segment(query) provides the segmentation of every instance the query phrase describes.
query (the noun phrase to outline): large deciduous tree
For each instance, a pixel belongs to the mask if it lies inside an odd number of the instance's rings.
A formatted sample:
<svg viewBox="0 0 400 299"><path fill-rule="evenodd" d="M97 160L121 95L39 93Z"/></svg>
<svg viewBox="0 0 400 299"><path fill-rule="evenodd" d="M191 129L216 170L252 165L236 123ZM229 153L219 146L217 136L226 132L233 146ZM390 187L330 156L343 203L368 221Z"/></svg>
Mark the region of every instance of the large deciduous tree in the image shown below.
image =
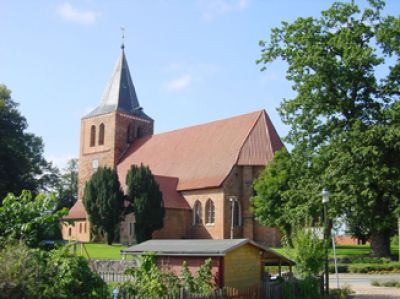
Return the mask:
<svg viewBox="0 0 400 299"><path fill-rule="evenodd" d="M55 168L43 158L43 143L41 138L26 132L27 126L27 121L20 113L17 108L17 103L11 99L11 91L4 85L0 85L0 180L0 201L10 192L16 194L20 194L22 190L30 190L35 193L39 191L48 189L55 179L54 175Z"/></svg>
<svg viewBox="0 0 400 299"><path fill-rule="evenodd" d="M86 182L84 191L83 200L84 205L89 216L90 223L92 224L92 229L94 234L106 234L106 239L108 244L111 245L114 240L116 230L121 220L121 216L123 209L123 204L124 196L121 188L116 170L106 167L99 167L88 182Z"/></svg>
<svg viewBox="0 0 400 299"><path fill-rule="evenodd" d="M58 208L62 208L64 207L71 208L77 200L78 192L78 159L70 159L67 163L67 165L59 176L59 182L57 190L58 204Z"/></svg>
<svg viewBox="0 0 400 299"><path fill-rule="evenodd" d="M126 177L126 184L128 192L128 200L132 202L133 211L135 214L135 236L138 243L151 239L154 231L163 227L163 221L165 213L165 210L163 205L162 194L156 181L149 168L143 165L138 166L132 165Z"/></svg>
<svg viewBox="0 0 400 299"><path fill-rule="evenodd" d="M320 213L320 189L327 186L332 194L330 209L331 217L345 215L354 235L361 233L371 238L373 253L378 256L390 255L389 237L394 232L400 197L400 140L399 119L400 73L400 17L382 16L383 0L369 0L369 6L362 11L355 3L335 3L319 17L299 18L291 23L283 22L281 27L273 29L268 42L261 41L262 56L258 63L264 63L263 70L270 62L281 59L288 64L287 79L293 82L293 88L296 93L294 98L284 100L279 109L283 121L292 127L286 140L293 145L292 153L286 160L292 160L296 175L278 179L271 171L278 166L272 164L263 174L280 180L269 184L279 187L278 194L273 195L271 189L265 192L259 188L255 202L257 217L267 219L268 215L262 215L262 210L269 211L269 207L282 201L293 210L286 208L282 213L288 213L286 218L292 221L301 219L301 209L307 215L318 217ZM278 161L284 167L287 161Z"/></svg>

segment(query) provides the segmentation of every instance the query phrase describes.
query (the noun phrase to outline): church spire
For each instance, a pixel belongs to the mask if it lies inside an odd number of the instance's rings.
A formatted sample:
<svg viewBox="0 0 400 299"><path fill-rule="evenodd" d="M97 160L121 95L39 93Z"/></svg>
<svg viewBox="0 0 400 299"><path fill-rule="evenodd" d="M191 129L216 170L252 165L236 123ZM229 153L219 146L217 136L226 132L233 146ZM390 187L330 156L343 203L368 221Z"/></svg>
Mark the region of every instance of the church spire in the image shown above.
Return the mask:
<svg viewBox="0 0 400 299"><path fill-rule="evenodd" d="M122 36L121 52L114 69L112 76L105 89L102 98L100 105L87 115L84 118L110 113L114 111L119 111L125 113L142 117L151 120L143 111L139 104L134 86L131 77L127 60L125 56L124 45L124 32Z"/></svg>

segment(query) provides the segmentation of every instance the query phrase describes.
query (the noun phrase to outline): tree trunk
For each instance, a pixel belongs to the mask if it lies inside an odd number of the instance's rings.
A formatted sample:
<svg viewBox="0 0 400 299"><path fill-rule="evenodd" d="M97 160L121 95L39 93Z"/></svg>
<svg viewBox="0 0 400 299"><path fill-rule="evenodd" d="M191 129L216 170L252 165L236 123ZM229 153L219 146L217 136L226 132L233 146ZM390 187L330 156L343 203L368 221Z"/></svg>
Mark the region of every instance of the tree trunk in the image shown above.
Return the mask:
<svg viewBox="0 0 400 299"><path fill-rule="evenodd" d="M108 245L112 245L112 244L114 240L114 232L112 231L106 234L107 236L107 243Z"/></svg>
<svg viewBox="0 0 400 299"><path fill-rule="evenodd" d="M373 256L378 257L390 257L390 234L388 230L383 230L385 231L375 232L371 234L371 244L372 252Z"/></svg>

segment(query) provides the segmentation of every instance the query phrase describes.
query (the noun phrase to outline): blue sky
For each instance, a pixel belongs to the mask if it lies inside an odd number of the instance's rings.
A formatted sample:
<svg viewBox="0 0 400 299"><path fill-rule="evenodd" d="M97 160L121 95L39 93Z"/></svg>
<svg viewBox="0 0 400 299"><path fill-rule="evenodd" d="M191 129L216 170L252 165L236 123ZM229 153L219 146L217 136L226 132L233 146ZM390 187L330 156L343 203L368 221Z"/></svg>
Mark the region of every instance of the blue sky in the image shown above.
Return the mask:
<svg viewBox="0 0 400 299"><path fill-rule="evenodd" d="M121 37L120 26L125 27L125 50L139 100L146 113L155 119L155 132L162 132L263 109L267 110L280 135L285 137L288 128L283 125L276 110L281 100L293 96L290 83L285 80L285 63L273 63L266 72L260 72L260 66L254 62L260 55L259 40L268 38L270 29L279 25L281 21L291 21L300 16L318 15L321 10L329 7L333 0L180 0L122 1L90 0L70 1L47 0L23 1L1 0L0 5L0 83L6 84L12 91L12 95L29 124L28 130L43 138L45 145L45 156L61 168L68 158L78 157L80 118L98 105L120 51ZM400 0L388 0L385 13L398 15L400 11ZM365 1L359 0L360 5L364 5Z"/></svg>

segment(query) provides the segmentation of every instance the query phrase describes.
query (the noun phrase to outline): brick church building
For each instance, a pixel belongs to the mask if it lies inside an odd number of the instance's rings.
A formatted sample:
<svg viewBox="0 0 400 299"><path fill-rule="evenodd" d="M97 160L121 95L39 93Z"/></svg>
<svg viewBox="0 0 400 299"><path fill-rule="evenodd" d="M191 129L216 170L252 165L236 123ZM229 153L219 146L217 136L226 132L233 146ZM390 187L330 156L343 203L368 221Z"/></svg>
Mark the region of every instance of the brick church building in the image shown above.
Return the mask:
<svg viewBox="0 0 400 299"><path fill-rule="evenodd" d="M161 190L165 209L164 227L152 234L154 239L214 239L247 238L262 244L271 246L280 244L281 235L277 229L264 226L256 222L252 214L249 200L252 195L252 183L272 157L283 145L266 111L262 110L229 118L158 134L154 134L154 120L147 115L139 104L131 77L123 47L111 78L104 92L100 105L81 119L78 194L78 201L71 209L67 217L71 224L63 225L62 232L64 240L90 241L90 225L82 200L85 183L99 166L116 167L122 187L125 191L125 179L127 172L132 164L149 166ZM120 227L121 243L134 243L134 214L126 216Z"/></svg>

